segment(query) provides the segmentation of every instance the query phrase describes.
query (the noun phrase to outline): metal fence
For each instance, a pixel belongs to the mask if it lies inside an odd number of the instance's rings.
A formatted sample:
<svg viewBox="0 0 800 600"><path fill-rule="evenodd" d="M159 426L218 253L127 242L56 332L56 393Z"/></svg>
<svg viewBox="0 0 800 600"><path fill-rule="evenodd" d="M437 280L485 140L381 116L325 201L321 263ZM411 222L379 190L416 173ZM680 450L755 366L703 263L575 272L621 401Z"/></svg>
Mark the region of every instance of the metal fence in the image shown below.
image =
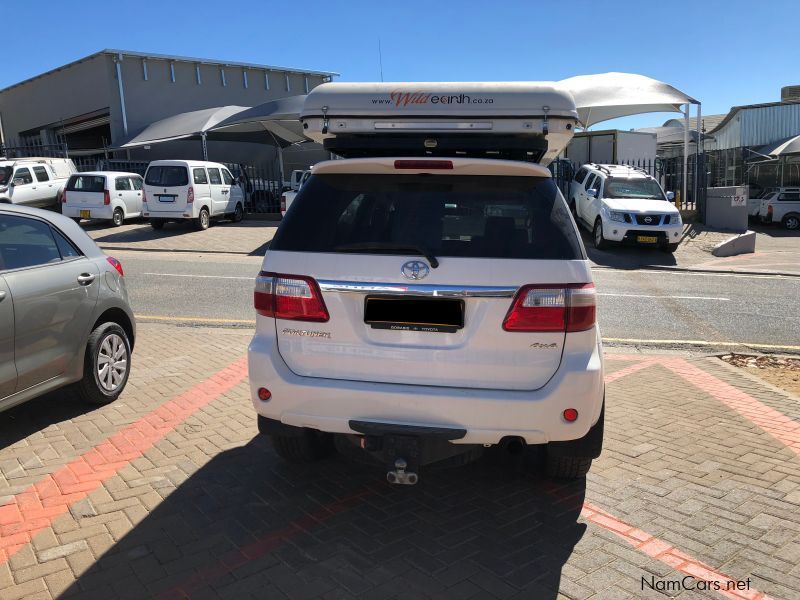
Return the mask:
<svg viewBox="0 0 800 600"><path fill-rule="evenodd" d="M696 169L694 156L690 157L687 166L687 198L680 197L683 184L683 166L682 157L663 158L622 161L617 164L625 165L638 169L657 179L664 189L676 193L676 198L680 198L681 208L687 210L700 210L705 200L707 184L707 175L704 163L705 155L701 155ZM558 159L551 163L550 168L556 183L566 198L568 195L570 182L581 165L565 159ZM696 172L698 173L697 180L697 190L695 194L695 182Z"/></svg>

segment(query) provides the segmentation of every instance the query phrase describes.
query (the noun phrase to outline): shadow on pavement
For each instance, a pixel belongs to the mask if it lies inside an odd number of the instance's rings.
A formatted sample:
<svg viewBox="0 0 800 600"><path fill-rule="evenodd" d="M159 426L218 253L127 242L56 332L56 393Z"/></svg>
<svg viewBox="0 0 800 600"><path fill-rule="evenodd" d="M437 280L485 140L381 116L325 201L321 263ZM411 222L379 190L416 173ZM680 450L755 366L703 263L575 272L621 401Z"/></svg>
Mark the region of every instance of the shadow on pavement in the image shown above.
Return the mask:
<svg viewBox="0 0 800 600"><path fill-rule="evenodd" d="M636 269L651 266L677 266L677 261L674 255L657 248L641 246L630 246L616 245L604 251L597 250L594 246L591 234L580 227L582 239L590 261L596 265L618 269Z"/></svg>
<svg viewBox="0 0 800 600"><path fill-rule="evenodd" d="M0 449L6 448L54 424L61 423L90 412L100 407L86 404L67 388L62 388L4 411L0 420Z"/></svg>
<svg viewBox="0 0 800 600"><path fill-rule="evenodd" d="M81 224L87 232L108 229L108 233L104 235L92 236L96 243L107 243L138 242L162 239L194 232L191 222L166 222L161 230L155 230L145 221L138 221L136 227L119 230L101 222L92 221L88 223L84 221ZM211 228L219 227L232 228L243 228L247 229L269 227L275 227L275 221L258 220L246 221L238 223L223 220L213 222Z"/></svg>
<svg viewBox="0 0 800 600"><path fill-rule="evenodd" d="M749 223L749 228L759 234L763 234L775 238L796 238L800 239L800 230L789 230L779 224L765 224L751 220Z"/></svg>
<svg viewBox="0 0 800 600"><path fill-rule="evenodd" d="M349 598L506 597L521 591L531 598L544 599L557 597L562 569L587 526L576 522L585 496L585 480L557 485L541 478L535 455L489 455L469 466L425 472L415 487L394 487L384 482L384 473L337 456L312 465L289 465L277 459L264 438L257 437L244 446L220 453L173 492L72 585L61 597L180 598Z"/></svg>

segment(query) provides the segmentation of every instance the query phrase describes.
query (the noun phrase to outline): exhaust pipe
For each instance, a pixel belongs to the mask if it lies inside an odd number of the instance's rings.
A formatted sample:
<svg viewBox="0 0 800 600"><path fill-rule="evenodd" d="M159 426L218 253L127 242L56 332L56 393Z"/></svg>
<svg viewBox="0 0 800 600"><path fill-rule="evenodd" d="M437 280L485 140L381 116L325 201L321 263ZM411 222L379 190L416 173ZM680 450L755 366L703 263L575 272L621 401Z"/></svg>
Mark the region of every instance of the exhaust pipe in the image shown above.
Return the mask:
<svg viewBox="0 0 800 600"><path fill-rule="evenodd" d="M502 440L500 445L511 455L518 455L522 453L525 449L527 444L523 438L519 437L507 437Z"/></svg>

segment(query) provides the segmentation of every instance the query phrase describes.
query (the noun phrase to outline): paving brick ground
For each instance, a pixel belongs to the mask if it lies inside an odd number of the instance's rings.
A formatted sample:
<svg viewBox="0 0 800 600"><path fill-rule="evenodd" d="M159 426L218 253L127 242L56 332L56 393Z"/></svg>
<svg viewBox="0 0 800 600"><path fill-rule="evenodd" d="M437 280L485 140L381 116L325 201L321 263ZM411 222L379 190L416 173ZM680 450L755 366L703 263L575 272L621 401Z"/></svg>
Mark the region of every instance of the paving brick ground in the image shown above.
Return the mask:
<svg viewBox="0 0 800 600"><path fill-rule="evenodd" d="M452 598L759 598L800 598L800 400L759 384L714 359L661 355L608 355L606 449L584 482L552 483L543 478L537 452L515 457L492 453L472 466L426 472L415 488L394 487L382 482L382 472L335 457L310 466L285 465L256 433L242 358L249 335L248 331L141 324L130 385L118 402L102 408L88 408L65 394L54 394L3 413L0 419L0 598ZM687 590L676 586L683 578L692 587L707 579L731 586L751 584L749 591Z"/></svg>

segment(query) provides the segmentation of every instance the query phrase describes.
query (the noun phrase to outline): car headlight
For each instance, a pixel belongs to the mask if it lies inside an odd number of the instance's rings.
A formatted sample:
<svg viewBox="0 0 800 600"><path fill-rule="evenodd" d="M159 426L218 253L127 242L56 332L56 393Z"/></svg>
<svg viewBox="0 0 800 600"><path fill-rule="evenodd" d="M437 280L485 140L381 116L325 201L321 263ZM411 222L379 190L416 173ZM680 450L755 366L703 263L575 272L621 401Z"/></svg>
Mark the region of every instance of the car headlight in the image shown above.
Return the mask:
<svg viewBox="0 0 800 600"><path fill-rule="evenodd" d="M681 218L680 214L674 214L670 216L669 224L674 225L678 225L682 224Z"/></svg>
<svg viewBox="0 0 800 600"><path fill-rule="evenodd" d="M625 216L623 212L617 211L609 211L609 217L612 221L623 222L625 221L624 216Z"/></svg>

